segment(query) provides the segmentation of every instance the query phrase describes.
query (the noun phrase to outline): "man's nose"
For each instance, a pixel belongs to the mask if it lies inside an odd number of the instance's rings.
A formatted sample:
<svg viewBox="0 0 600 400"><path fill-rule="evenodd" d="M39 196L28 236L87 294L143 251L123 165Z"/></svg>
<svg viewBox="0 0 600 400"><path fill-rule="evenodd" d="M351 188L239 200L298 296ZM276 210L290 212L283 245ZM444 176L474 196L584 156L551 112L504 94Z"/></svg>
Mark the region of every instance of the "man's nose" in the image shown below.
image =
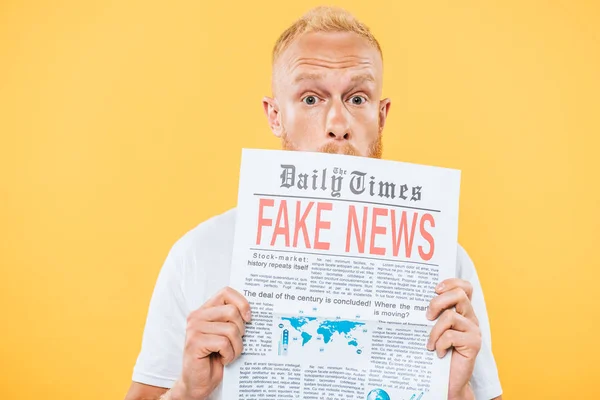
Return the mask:
<svg viewBox="0 0 600 400"><path fill-rule="evenodd" d="M330 139L337 140L348 140L351 138L350 123L350 117L346 108L343 103L338 101L339 102L333 102L328 112L326 129L327 135Z"/></svg>

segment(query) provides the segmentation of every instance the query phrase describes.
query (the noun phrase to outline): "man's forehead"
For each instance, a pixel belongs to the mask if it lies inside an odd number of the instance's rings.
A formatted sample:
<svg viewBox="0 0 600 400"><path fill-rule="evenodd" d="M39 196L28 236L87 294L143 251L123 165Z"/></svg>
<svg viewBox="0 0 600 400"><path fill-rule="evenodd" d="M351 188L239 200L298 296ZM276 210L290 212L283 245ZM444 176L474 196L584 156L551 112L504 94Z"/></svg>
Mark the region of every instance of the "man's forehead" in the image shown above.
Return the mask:
<svg viewBox="0 0 600 400"><path fill-rule="evenodd" d="M279 75L279 80L283 79L289 83L298 83L304 80L316 80L323 79L330 71L343 71L350 74L350 78L353 82L360 81L369 81L375 83L380 83L382 79L382 62L380 53L368 40L354 33L348 32L310 32L302 35L294 40L280 55L274 66L274 74Z"/></svg>

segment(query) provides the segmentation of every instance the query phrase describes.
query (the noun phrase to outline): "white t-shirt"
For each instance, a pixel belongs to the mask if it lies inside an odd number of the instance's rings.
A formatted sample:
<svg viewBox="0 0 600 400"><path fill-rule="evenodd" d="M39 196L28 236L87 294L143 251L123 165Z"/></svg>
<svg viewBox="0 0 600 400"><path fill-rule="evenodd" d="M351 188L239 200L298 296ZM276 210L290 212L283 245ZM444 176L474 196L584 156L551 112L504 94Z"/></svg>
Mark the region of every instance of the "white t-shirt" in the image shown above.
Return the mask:
<svg viewBox="0 0 600 400"><path fill-rule="evenodd" d="M188 314L199 307L219 290L229 284L236 210L233 209L207 220L188 232L175 243L169 253L159 274L150 303L140 353L133 371L132 381L159 387L171 388L180 375L187 318ZM482 337L482 346L477 358L471 382L477 400L488 400L500 395L502 391L495 362L491 348L491 334L482 290L473 263L463 248L459 244L457 256L457 276L473 284L472 304L479 321ZM220 385L211 396L210 400L222 400Z"/></svg>

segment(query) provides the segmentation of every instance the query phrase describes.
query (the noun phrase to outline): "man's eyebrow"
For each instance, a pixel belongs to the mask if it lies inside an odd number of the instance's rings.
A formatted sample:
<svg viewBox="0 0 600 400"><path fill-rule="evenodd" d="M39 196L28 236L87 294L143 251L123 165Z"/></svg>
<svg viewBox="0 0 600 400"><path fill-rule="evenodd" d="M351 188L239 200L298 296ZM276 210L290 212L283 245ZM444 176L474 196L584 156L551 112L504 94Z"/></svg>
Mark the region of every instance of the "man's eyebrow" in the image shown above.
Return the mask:
<svg viewBox="0 0 600 400"><path fill-rule="evenodd" d="M304 80L320 80L324 78L324 74L316 73L305 72L298 75L294 78L294 84ZM363 74L356 75L351 78L351 83L359 84L365 82L375 82L374 76L370 73L365 73Z"/></svg>
<svg viewBox="0 0 600 400"><path fill-rule="evenodd" d="M313 73L302 73L300 74L294 78L294 83L297 83L303 80L319 80L323 78L323 74Z"/></svg>
<svg viewBox="0 0 600 400"><path fill-rule="evenodd" d="M365 73L365 74L356 75L351 78L351 81L354 83L373 82L375 82L375 79L373 75L369 73Z"/></svg>

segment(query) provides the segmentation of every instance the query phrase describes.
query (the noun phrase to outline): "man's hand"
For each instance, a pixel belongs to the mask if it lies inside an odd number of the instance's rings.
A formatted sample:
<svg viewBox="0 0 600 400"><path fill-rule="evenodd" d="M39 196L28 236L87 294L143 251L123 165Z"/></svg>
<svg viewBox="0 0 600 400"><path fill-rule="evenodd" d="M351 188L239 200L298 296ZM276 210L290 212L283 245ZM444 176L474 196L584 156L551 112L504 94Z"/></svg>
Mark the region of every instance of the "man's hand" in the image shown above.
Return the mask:
<svg viewBox="0 0 600 400"><path fill-rule="evenodd" d="M188 315L181 377L175 384L170 394L172 400L205 400L215 389L222 380L224 366L235 360L242 352L242 337L245 333L245 323L250 322L251 318L250 306L246 299L238 292L226 286L203 305Z"/></svg>
<svg viewBox="0 0 600 400"><path fill-rule="evenodd" d="M446 355L448 349L453 348L451 363L448 400L473 399L473 394L468 384L473 372L476 357L481 347L481 335L477 318L471 305L472 286L469 282L459 279L449 279L440 283L436 288L438 295L431 300L427 314L428 319L432 320L440 318L432 329L427 347L431 351L435 350L440 358Z"/></svg>

